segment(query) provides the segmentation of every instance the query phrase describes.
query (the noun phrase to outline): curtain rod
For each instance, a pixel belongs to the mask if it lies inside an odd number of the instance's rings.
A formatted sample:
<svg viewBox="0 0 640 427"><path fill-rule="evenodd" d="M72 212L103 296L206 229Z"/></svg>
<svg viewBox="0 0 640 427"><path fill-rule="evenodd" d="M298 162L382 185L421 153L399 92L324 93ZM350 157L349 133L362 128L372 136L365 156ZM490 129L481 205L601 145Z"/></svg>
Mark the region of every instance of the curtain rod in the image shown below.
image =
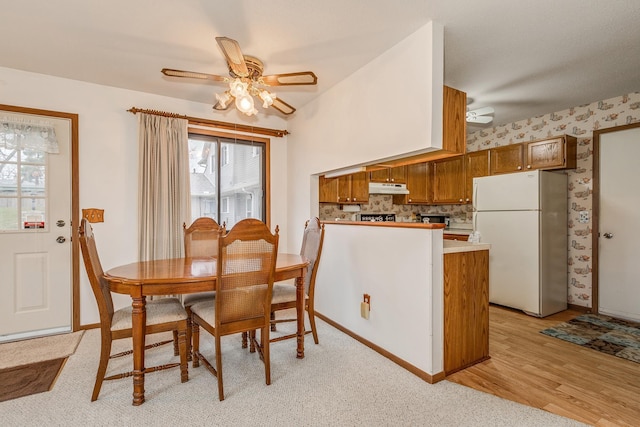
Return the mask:
<svg viewBox="0 0 640 427"><path fill-rule="evenodd" d="M126 111L128 111L134 114L139 113L143 113L167 117L188 119L189 124L198 125L206 125L224 129L271 136L280 137L290 134L287 130L281 130L244 125L206 119L192 117L163 111L143 109L133 107Z"/></svg>

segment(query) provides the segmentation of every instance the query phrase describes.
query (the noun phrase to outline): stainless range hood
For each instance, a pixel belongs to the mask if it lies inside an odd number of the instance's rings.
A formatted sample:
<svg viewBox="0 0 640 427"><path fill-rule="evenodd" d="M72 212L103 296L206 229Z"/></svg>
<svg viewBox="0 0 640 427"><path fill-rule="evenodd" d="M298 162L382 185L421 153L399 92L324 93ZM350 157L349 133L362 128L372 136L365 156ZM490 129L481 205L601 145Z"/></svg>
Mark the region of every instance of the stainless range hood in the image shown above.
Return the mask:
<svg viewBox="0 0 640 427"><path fill-rule="evenodd" d="M410 194L406 187L406 184L392 183L369 183L369 194Z"/></svg>

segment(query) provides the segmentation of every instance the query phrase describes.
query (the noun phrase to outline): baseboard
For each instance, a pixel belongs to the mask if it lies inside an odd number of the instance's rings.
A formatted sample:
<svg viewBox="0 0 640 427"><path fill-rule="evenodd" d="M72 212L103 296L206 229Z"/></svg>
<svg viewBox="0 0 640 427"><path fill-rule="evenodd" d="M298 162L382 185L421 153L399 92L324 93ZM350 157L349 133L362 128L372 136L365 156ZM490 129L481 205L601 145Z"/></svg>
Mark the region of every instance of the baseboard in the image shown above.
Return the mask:
<svg viewBox="0 0 640 427"><path fill-rule="evenodd" d="M412 373L427 382L433 384L445 379L445 372L440 372L434 375L429 374L420 369L408 362L396 356L388 351L356 334L350 330L321 314L316 311L315 315L322 320L358 341Z"/></svg>
<svg viewBox="0 0 640 427"><path fill-rule="evenodd" d="M595 311L590 307L586 307L573 304L568 304L567 307L569 309L577 311L584 313L595 313Z"/></svg>

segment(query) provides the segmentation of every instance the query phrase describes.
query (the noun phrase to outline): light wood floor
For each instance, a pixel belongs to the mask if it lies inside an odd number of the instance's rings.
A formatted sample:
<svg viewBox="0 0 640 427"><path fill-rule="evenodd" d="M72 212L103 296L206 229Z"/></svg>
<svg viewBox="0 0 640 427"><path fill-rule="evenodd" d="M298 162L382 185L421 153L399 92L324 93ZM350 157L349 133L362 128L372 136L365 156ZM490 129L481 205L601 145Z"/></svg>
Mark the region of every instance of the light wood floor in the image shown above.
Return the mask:
<svg viewBox="0 0 640 427"><path fill-rule="evenodd" d="M541 334L541 330L577 316L580 312L569 310L541 319L526 315L521 312L491 305L490 312L490 359L447 377L447 380L514 401L596 426L640 426L640 364L605 354Z"/></svg>

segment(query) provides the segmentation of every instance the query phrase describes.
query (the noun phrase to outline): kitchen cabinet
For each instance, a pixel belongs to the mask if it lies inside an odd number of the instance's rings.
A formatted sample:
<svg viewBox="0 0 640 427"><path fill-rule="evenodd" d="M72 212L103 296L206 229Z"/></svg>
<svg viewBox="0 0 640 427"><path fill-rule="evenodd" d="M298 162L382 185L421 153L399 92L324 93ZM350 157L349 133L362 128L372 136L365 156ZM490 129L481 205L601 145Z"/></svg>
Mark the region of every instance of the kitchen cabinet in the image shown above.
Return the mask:
<svg viewBox="0 0 640 427"><path fill-rule="evenodd" d="M443 138L442 149L452 152L462 154L466 152L466 122L467 100L466 93L446 86L443 87Z"/></svg>
<svg viewBox="0 0 640 427"><path fill-rule="evenodd" d="M338 193L337 195L338 203L343 204L354 204L367 202L369 198L369 190L368 185L369 181L367 172L359 172L353 174L337 177L338 184L337 187Z"/></svg>
<svg viewBox="0 0 640 427"><path fill-rule="evenodd" d="M468 241L469 235L470 234L458 234L444 233L443 235L443 239L447 240L464 241Z"/></svg>
<svg viewBox="0 0 640 427"><path fill-rule="evenodd" d="M393 195L393 204L426 204L431 203L432 197L432 193L431 180L429 176L430 166L431 165L427 162L406 165L407 180L406 184L409 195Z"/></svg>
<svg viewBox="0 0 640 427"><path fill-rule="evenodd" d="M524 156L524 149L523 144L510 144L512 145L503 146L490 149L490 175L518 172L523 170Z"/></svg>
<svg viewBox="0 0 640 427"><path fill-rule="evenodd" d="M324 203L338 203L338 178L327 178L324 176L319 176L319 202Z"/></svg>
<svg viewBox="0 0 640 427"><path fill-rule="evenodd" d="M477 177L488 176L489 174L489 150L482 150L480 151L472 152L465 154L464 158L465 168L465 203L472 203L473 199L473 178Z"/></svg>
<svg viewBox="0 0 640 427"><path fill-rule="evenodd" d="M489 298L488 294L489 278L489 250L452 253L443 254L444 263L444 372L448 375L489 358Z"/></svg>
<svg viewBox="0 0 640 427"><path fill-rule="evenodd" d="M381 182L385 183L389 182L398 183L406 183L406 166L399 166L397 167L387 168L374 171L370 171L370 182Z"/></svg>
<svg viewBox="0 0 640 427"><path fill-rule="evenodd" d="M464 167L464 156L458 156L449 158L438 160L432 162L432 174L433 190L432 203L437 204L456 204L465 203L465 190Z"/></svg>
<svg viewBox="0 0 640 427"><path fill-rule="evenodd" d="M569 169L576 168L577 159L576 155L577 147L577 138L566 135L561 137L546 140L534 141L526 143L525 154L526 158L525 165L525 169L529 170L538 169L543 169L547 170L556 169Z"/></svg>

